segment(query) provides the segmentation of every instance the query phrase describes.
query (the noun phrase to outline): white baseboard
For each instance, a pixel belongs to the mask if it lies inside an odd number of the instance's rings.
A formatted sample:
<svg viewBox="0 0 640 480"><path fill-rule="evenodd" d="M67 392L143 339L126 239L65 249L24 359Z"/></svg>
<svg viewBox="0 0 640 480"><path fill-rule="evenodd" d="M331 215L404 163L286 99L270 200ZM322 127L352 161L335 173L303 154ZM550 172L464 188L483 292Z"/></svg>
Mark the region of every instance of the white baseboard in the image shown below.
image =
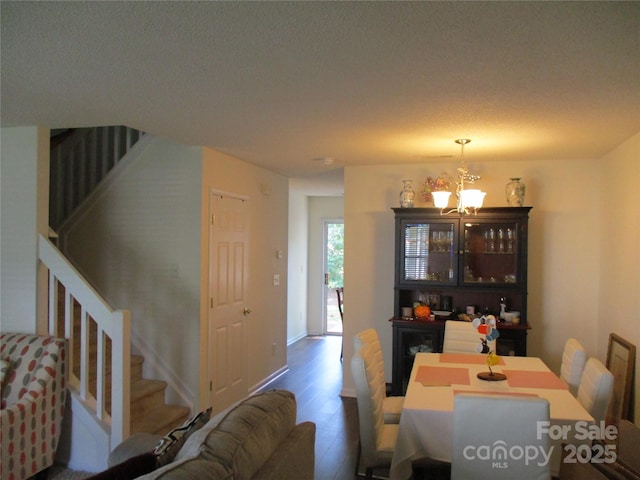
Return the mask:
<svg viewBox="0 0 640 480"><path fill-rule="evenodd" d="M309 335L309 334L305 332L295 337L294 337L287 339L287 346L289 346L303 338L304 338Z"/></svg>
<svg viewBox="0 0 640 480"><path fill-rule="evenodd" d="M289 370L287 364L279 369L274 372L263 380L254 386L250 388L249 393L251 395L260 391L268 387L267 386Z"/></svg>

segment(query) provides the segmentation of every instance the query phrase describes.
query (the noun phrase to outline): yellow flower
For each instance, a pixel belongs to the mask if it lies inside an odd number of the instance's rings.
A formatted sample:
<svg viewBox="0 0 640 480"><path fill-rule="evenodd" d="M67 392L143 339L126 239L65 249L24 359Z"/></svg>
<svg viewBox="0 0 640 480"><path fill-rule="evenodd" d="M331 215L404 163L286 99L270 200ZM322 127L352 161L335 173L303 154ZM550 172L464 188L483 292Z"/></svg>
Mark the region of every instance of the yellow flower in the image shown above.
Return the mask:
<svg viewBox="0 0 640 480"><path fill-rule="evenodd" d="M490 351L487 355L487 359L486 360L487 364L489 367L497 365L499 362L499 358L494 352Z"/></svg>

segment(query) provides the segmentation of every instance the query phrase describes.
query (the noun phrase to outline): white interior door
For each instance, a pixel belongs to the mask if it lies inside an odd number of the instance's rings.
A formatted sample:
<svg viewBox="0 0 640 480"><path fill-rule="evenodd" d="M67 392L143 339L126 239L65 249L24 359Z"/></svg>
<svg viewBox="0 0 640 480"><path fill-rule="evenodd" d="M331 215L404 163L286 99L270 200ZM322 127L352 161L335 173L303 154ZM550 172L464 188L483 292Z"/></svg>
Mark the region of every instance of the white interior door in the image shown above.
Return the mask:
<svg viewBox="0 0 640 480"><path fill-rule="evenodd" d="M210 403L216 413L247 395L247 348L246 319L250 312L247 302L249 226L248 199L212 192L210 197L209 272L209 356Z"/></svg>

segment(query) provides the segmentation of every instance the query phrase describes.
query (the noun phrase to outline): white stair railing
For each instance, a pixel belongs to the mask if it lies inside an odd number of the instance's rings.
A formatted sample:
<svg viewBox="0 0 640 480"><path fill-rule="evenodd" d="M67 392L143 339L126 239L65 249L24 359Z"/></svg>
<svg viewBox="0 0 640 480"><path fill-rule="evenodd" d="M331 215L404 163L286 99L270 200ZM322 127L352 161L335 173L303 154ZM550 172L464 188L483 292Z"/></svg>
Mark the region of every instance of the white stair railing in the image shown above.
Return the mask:
<svg viewBox="0 0 640 480"><path fill-rule="evenodd" d="M48 314L49 334L66 338L69 342L69 386L75 390L86 407L94 414L96 419L110 428L110 444L114 447L129 436L130 416L130 312L126 310L113 310L48 239L40 234L38 246L39 259L48 270L49 285L48 294ZM109 341L111 348L111 364L110 415L107 410L107 378L109 374L107 348ZM59 286L64 286L64 325L60 323L59 294ZM95 395L91 394L89 372L91 364L95 365L96 377ZM96 333L97 351L92 353L90 345L92 324L95 324ZM74 370L73 365L79 362L74 358L76 342L80 342L79 377ZM80 331L79 336L74 328L74 316L77 305L80 309Z"/></svg>

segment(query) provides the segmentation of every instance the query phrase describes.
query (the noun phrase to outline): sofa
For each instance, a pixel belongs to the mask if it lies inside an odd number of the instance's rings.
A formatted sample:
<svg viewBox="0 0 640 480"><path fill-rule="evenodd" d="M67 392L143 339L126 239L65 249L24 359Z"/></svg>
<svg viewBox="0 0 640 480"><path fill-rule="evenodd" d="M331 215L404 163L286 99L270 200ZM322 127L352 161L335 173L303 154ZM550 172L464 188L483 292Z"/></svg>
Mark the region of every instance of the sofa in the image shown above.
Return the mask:
<svg viewBox="0 0 640 480"><path fill-rule="evenodd" d="M66 358L67 344L65 339L21 333L2 333L0 337L0 417L1 431L0 442L1 446L0 477L5 480L19 480L31 477L45 470L53 464L60 436L62 420L65 410L67 372L67 362Z"/></svg>
<svg viewBox="0 0 640 480"><path fill-rule="evenodd" d="M179 480L191 478L202 480L239 479L280 480L310 480L314 479L315 447L315 424L311 422L296 423L297 406L294 394L285 390L270 390L248 397L227 411L220 413L199 427L206 412L202 412L176 431L171 432L163 438L147 434L137 434L130 437L113 450L109 459L110 470L131 471L147 468L150 455L156 454L156 466L148 473L133 478L140 480ZM110 476L103 473L93 477L97 480L123 477L118 475ZM173 448L176 452L170 453Z"/></svg>

